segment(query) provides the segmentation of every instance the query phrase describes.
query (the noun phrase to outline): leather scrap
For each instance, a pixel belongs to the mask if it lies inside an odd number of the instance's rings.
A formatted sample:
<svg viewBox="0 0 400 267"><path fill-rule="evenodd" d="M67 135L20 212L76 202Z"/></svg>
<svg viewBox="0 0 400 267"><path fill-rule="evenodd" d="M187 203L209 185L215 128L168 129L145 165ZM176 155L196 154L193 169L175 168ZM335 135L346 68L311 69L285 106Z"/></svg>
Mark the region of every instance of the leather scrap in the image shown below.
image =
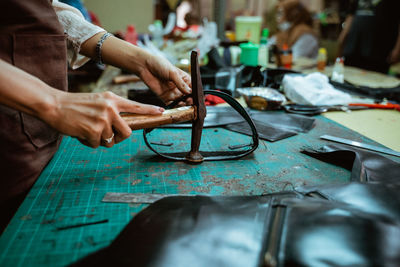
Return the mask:
<svg viewBox="0 0 400 267"><path fill-rule="evenodd" d="M366 182L380 182L395 183L400 181L400 163L394 161L378 153L361 149L346 145L337 144L335 145L328 145L318 149L308 148L304 149L302 153L323 161L343 167L351 171L351 181Z"/></svg>
<svg viewBox="0 0 400 267"><path fill-rule="evenodd" d="M263 122L256 120L254 120L255 125L257 130L259 134L259 138L263 140L267 140L268 141L273 142L297 135L297 132L285 129L278 128L268 123ZM248 127L246 123L242 122L241 123L229 124L225 126L226 129L243 134L251 136L251 131Z"/></svg>
<svg viewBox="0 0 400 267"><path fill-rule="evenodd" d="M277 141L282 139L296 135L300 132L305 133L309 131L314 127L315 119L305 116L294 114L285 114L287 113L273 111L269 112L261 111L253 112L252 111L251 116L256 126L260 138L272 142ZM251 133L244 123L237 123L235 124L230 124L225 126L226 129L248 135Z"/></svg>

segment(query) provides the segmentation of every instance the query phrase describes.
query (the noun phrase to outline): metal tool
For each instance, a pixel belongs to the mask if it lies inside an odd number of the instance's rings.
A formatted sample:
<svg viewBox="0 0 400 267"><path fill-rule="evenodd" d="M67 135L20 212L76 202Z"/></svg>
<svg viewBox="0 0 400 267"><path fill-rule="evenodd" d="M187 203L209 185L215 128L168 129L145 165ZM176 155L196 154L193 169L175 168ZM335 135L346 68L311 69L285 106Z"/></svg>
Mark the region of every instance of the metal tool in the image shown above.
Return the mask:
<svg viewBox="0 0 400 267"><path fill-rule="evenodd" d="M289 113L291 113L303 115L307 115L311 116L316 115L330 111L343 111L347 112L351 110L361 110L368 109L368 107L362 106L357 106L335 105L326 105L318 106L308 105L292 104L288 104L283 106L284 110Z"/></svg>
<svg viewBox="0 0 400 267"><path fill-rule="evenodd" d="M346 139L332 136L328 135L327 135L320 136L321 139L335 142L345 144L352 146L361 148L373 151L380 152L386 154L395 156L400 157L400 152L395 151L387 148L377 147L379 146L370 145L351 140Z"/></svg>
<svg viewBox="0 0 400 267"><path fill-rule="evenodd" d="M152 194L130 193L119 193L109 192L103 197L102 202L123 203L149 204L153 203L156 201L166 197L177 196L192 196L194 195L182 194Z"/></svg>
<svg viewBox="0 0 400 267"><path fill-rule="evenodd" d="M225 93L211 90L203 91L198 60L198 54L194 50L191 55L191 68L192 94L184 96L167 107L168 108L174 107L177 103L184 101L190 97L193 99L193 106L189 107L184 107L166 110L163 114L158 116L150 115L146 115L124 114L123 118L133 130L144 129L143 135L146 144L152 151L161 156L172 160L187 161L193 163L200 163L206 160L219 160L236 159L247 155L253 152L258 146L258 134L254 123L244 108L232 97ZM248 123L252 131L252 142L247 150L231 151L199 151L204 121L206 114L206 108L204 98L206 94L214 95L223 99L237 111ZM186 121L192 121L191 149L190 152L161 153L152 147L151 143L147 139L147 134L151 132L154 128L162 125L183 122Z"/></svg>

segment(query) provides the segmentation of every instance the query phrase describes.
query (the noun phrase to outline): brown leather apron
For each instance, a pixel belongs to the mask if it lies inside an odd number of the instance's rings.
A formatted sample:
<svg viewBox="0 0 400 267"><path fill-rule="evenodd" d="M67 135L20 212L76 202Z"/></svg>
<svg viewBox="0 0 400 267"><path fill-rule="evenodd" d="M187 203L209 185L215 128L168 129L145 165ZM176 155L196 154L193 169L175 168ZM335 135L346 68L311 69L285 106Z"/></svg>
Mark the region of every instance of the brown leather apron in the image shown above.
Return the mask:
<svg viewBox="0 0 400 267"><path fill-rule="evenodd" d="M0 17L0 58L5 61L37 77L52 87L62 90L67 90L67 81L66 44L65 37L62 27L59 23L57 17L50 0L0 0L0 9L3 13ZM58 148L61 138L58 132L40 120L31 116L4 106L0 104L0 203L29 189L36 180L43 169L50 160Z"/></svg>

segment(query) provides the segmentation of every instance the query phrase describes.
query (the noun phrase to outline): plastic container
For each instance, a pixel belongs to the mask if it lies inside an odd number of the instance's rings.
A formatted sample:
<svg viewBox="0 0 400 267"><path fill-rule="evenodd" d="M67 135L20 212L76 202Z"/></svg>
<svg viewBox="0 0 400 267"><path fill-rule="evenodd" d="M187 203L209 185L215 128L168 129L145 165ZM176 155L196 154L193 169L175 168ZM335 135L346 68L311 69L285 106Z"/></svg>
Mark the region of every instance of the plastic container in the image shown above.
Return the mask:
<svg viewBox="0 0 400 267"><path fill-rule="evenodd" d="M325 48L320 48L318 53L317 62L317 67L318 71L322 71L321 72L325 70L327 59L327 52Z"/></svg>
<svg viewBox="0 0 400 267"><path fill-rule="evenodd" d="M262 37L261 37L259 49L258 54L258 65L262 66L263 67L267 67L269 60L268 49L268 39L269 31L268 29L264 29L262 33Z"/></svg>
<svg viewBox="0 0 400 267"><path fill-rule="evenodd" d="M336 61L333 69L331 78L332 80L333 81L341 83L344 83L344 62L343 58L338 57L337 59L336 57Z"/></svg>
<svg viewBox="0 0 400 267"><path fill-rule="evenodd" d="M154 23L149 26L149 31L151 32L152 36L152 40L154 44L157 48L161 48L162 47L164 43L163 36L163 26L161 21L159 20L155 20Z"/></svg>
<svg viewBox="0 0 400 267"><path fill-rule="evenodd" d="M241 45L240 43L241 53L240 58L240 62L246 66L258 66L258 54L259 46L251 43L242 43Z"/></svg>
<svg viewBox="0 0 400 267"><path fill-rule="evenodd" d="M236 41L242 41L246 40L251 42L257 44L260 42L260 37L262 18L258 16L239 16L235 18L235 25L236 29L235 33L236 37Z"/></svg>
<svg viewBox="0 0 400 267"><path fill-rule="evenodd" d="M124 37L125 41L126 41L134 45L138 45L137 44L138 35L135 29L134 25L128 25L127 28L127 30Z"/></svg>

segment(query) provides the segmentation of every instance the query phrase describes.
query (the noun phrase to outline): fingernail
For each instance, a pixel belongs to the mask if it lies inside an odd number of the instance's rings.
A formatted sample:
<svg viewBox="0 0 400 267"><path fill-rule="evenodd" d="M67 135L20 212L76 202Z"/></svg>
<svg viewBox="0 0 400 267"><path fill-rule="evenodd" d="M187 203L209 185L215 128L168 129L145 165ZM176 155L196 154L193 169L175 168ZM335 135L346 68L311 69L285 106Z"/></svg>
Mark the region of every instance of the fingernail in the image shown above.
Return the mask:
<svg viewBox="0 0 400 267"><path fill-rule="evenodd" d="M159 110L160 112L164 112L166 110L164 108L160 107Z"/></svg>

